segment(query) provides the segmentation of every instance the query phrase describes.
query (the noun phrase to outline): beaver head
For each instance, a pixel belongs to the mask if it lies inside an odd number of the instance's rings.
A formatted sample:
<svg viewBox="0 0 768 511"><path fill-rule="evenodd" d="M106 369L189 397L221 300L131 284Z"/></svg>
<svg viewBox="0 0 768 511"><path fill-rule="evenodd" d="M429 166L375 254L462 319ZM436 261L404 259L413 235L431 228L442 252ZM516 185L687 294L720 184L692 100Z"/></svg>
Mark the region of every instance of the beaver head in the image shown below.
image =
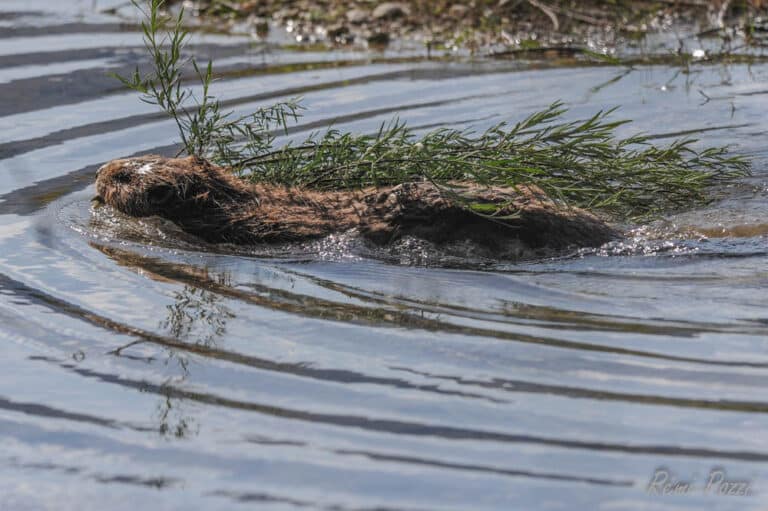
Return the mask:
<svg viewBox="0 0 768 511"><path fill-rule="evenodd" d="M223 207L231 207L248 199L250 195L245 187L222 169L206 161L193 157L169 159L154 155L147 155L142 157L114 160L102 166L97 172L96 187L99 200L130 216L143 217L155 215L175 220L180 214L188 217L204 213L208 215Z"/></svg>
<svg viewBox="0 0 768 511"><path fill-rule="evenodd" d="M154 154L140 157L114 160L102 166L97 173L96 184L97 196L95 200L106 204L127 215L136 217L159 216L177 223L189 232L209 234L221 229L228 230L229 225L243 207L253 203L257 199L246 186L229 173L207 161L195 157L179 158L165 158Z"/></svg>

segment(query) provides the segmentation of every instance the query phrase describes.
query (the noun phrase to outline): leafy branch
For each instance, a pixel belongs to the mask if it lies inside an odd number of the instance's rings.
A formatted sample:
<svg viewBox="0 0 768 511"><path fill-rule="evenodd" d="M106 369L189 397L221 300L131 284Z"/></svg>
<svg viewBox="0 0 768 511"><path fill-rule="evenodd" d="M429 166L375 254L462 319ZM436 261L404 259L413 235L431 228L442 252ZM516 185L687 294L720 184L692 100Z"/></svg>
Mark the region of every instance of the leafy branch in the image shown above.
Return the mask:
<svg viewBox="0 0 768 511"><path fill-rule="evenodd" d="M162 12L166 0L131 0L133 4L143 15L142 27L144 46L152 60L152 70L146 74L141 73L138 66L130 77L112 75L130 89L140 93L142 101L160 107L176 124L185 153L203 158L209 158L234 168L239 168L239 162L269 150L273 146L275 129L286 129L289 121L298 119L301 107L294 101L279 103L243 116L235 116L233 112L222 112L221 103L209 92L214 79L212 63L209 59L206 66L200 66L193 57L183 57L184 51L189 39L189 32L183 28L184 8L180 8L177 16L173 17ZM190 88L184 86L185 80L184 71L191 69L202 87L199 96Z"/></svg>
<svg viewBox="0 0 768 511"><path fill-rule="evenodd" d="M313 137L296 147L288 146L244 162L254 180L324 189L354 188L389 185L426 179L444 187L455 181L469 181L488 186L538 185L551 196L570 204L608 212L621 217L641 217L706 202L711 196L712 186L735 179L748 173L749 165L743 157L730 155L725 147L694 150L695 139L679 140L664 148L654 147L644 135L618 139L615 130L628 121L610 121L613 110L599 112L589 119L580 121L562 121L566 110L559 102L513 125L501 123L479 134L469 131L441 129L420 137L404 124L396 121L383 126L374 135L354 135L333 130Z"/></svg>

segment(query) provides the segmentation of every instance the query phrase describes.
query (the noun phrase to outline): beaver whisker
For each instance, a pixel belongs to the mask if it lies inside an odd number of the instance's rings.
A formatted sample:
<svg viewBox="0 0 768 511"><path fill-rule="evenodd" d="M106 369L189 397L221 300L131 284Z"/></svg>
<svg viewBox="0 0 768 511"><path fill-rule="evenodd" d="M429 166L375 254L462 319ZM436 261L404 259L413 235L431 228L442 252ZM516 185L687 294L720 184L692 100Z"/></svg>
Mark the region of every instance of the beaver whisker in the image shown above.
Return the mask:
<svg viewBox="0 0 768 511"><path fill-rule="evenodd" d="M511 241L535 249L598 246L618 236L617 232L597 217L581 209L560 207L535 186L486 187L473 183L455 183L454 189L461 188L461 197L454 198L429 182L406 183L396 186L348 191L323 192L265 184L247 184L224 169L199 158L163 158L156 155L112 161L99 169L96 180L97 195L103 202L128 215L139 217L155 215L171 220L183 230L212 243L248 244L307 240L353 229L371 242L385 244L408 234L438 243L468 240L491 249L506 245ZM476 214L467 208L467 201L495 205L494 217Z"/></svg>

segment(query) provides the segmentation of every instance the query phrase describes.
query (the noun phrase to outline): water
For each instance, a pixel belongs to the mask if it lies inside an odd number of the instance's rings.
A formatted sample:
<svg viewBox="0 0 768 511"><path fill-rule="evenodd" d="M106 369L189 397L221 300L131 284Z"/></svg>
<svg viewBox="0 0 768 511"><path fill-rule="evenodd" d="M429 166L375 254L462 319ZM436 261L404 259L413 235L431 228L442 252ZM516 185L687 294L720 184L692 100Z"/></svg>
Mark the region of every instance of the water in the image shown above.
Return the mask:
<svg viewBox="0 0 768 511"><path fill-rule="evenodd" d="M517 509L762 509L768 489L768 312L768 192L765 107L768 96L768 66L698 66L688 75L667 67L527 70L511 62L451 63L375 60L361 54L267 52L240 39L209 38L199 41L200 52L220 56L231 76L216 85L232 109L243 110L302 94L308 109L293 138L331 124L362 133L397 115L415 126L485 127L504 119L516 120L561 98L578 118L620 104L620 116L637 120L623 134L644 130L662 137L694 129L705 144L729 144L755 161L755 176L723 193L723 200L705 209L673 216L635 230L622 242L552 260L516 264L442 253L420 243L407 243L386 253L370 253L343 236L286 251L261 248L232 254L210 249L155 221L130 221L90 207L95 169L107 159L151 151L172 152L173 126L103 75L105 71L125 71L141 61L136 34L87 2L23 1L0 4L0 344L0 510L133 509L506 510ZM658 496L646 489L663 467L672 479L693 483L686 495ZM720 496L704 485L720 473L749 484L750 497Z"/></svg>

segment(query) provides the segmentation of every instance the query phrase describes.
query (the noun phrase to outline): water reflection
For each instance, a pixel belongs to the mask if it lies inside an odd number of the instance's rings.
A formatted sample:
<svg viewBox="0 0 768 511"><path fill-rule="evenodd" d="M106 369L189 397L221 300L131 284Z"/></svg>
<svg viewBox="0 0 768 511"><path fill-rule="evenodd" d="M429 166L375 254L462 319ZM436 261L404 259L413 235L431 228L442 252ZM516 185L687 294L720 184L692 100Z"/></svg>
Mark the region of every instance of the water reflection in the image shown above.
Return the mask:
<svg viewBox="0 0 768 511"><path fill-rule="evenodd" d="M183 399L175 397L174 387L182 387L184 382L169 380L160 386L159 393L162 397L157 405L155 414L158 425L157 429L160 435L165 437L179 439L187 438L198 434L200 430L200 426L198 422L192 414L192 406Z"/></svg>
<svg viewBox="0 0 768 511"><path fill-rule="evenodd" d="M221 297L209 291L184 284L182 291L174 292L174 303L167 305L168 317L160 322L160 328L169 332L170 336L186 343L215 349L226 333L227 320L236 317L227 306L223 305ZM170 378L161 386L160 393L164 396L157 408L158 431L164 436L170 436L179 439L195 435L199 432L199 424L192 415L193 405L180 398L174 396L173 387L182 388L190 373L191 353L186 350L182 351L169 347L165 347L167 354L165 365L176 362L183 373L180 377ZM229 285L230 277L225 273L218 274L214 279L219 285Z"/></svg>
<svg viewBox="0 0 768 511"><path fill-rule="evenodd" d="M187 342L192 342L209 347L215 347L218 340L222 338L226 332L227 321L235 316L228 307L222 304L222 298L212 292L187 285L184 285L183 290L174 293L174 303L167 306L168 312L168 317L160 323L160 327L167 330L172 337ZM230 286L228 274L219 274L213 279L218 285Z"/></svg>

